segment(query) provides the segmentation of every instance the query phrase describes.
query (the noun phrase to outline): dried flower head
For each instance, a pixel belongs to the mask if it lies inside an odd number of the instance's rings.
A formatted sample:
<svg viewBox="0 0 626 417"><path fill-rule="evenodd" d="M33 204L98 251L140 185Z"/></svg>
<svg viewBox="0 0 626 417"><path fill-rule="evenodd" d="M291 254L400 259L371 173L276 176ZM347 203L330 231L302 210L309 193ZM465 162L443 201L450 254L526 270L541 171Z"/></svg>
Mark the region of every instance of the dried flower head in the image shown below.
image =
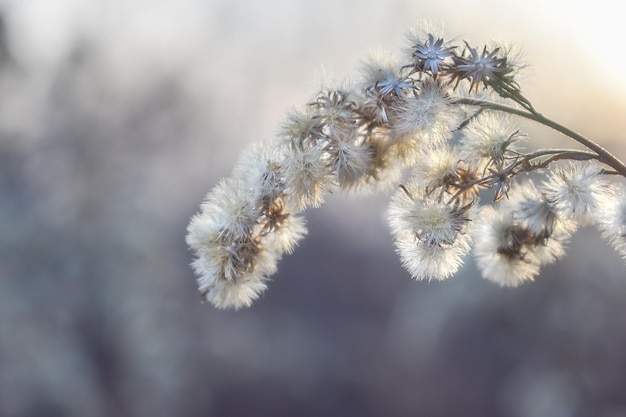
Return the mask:
<svg viewBox="0 0 626 417"><path fill-rule="evenodd" d="M289 253L306 232L303 220L293 214L286 198L287 189L282 177L281 162L282 155L275 147L266 145L251 146L243 154L230 177L223 180L208 194L200 212L193 217L188 228L187 243L197 256L192 265L198 276L198 285L203 297L219 308L248 306L265 287L266 278L275 272L277 262L285 251Z"/></svg>
<svg viewBox="0 0 626 417"><path fill-rule="evenodd" d="M457 85L462 80L466 79L470 81L470 91L477 91L481 83L486 88L495 84L507 84L512 82L512 78L508 77L514 69L507 62L506 56L502 56L500 47L489 51L485 45L481 53L475 48L471 46L466 42L466 47L463 55L456 55L453 57L454 65L450 71L453 80L457 80Z"/></svg>
<svg viewBox="0 0 626 417"><path fill-rule="evenodd" d="M553 202L548 199L544 192L538 190L532 181L528 181L521 185L517 185L510 200L504 203L514 214L515 220L529 230L536 236L541 239L547 239L555 237L562 238L569 238L575 231L577 225L569 219L563 217L555 206Z"/></svg>
<svg viewBox="0 0 626 417"><path fill-rule="evenodd" d="M457 47L455 46L449 46L445 43L443 38L437 38L430 32L426 41L419 43L415 43L413 47L414 67L413 72L428 72L436 78L439 72L448 68L449 66L448 59L454 56L453 50Z"/></svg>
<svg viewBox="0 0 626 417"><path fill-rule="evenodd" d="M326 193L333 189L334 186L332 168L332 163L328 154L325 150L323 144L309 145L304 146L295 143L291 143L286 148L285 155L281 169L284 176L284 180L290 202L300 210L310 207L317 207L321 205L324 199Z"/></svg>
<svg viewBox="0 0 626 417"><path fill-rule="evenodd" d="M347 89L329 89L321 91L308 105L310 112L313 118L318 120L322 127L322 131L326 138L333 138L339 135L349 135L354 129L358 128L358 122L361 116L357 110L358 106L351 90Z"/></svg>
<svg viewBox="0 0 626 417"><path fill-rule="evenodd" d="M465 204L476 199L478 195L477 185L473 185L478 178L476 165L472 165L471 161L463 160L458 151L458 148L444 145L424 148L419 151L413 170L414 181L428 193L440 199L453 198L457 203Z"/></svg>
<svg viewBox="0 0 626 417"><path fill-rule="evenodd" d="M310 113L293 109L287 113L286 118L281 127L277 136L285 141L305 145L315 144L324 137L323 130L323 124L319 117L313 117Z"/></svg>
<svg viewBox="0 0 626 417"><path fill-rule="evenodd" d="M508 166L505 166L501 163L497 163L495 167L488 169L489 175L488 179L481 183L481 185L486 187L491 188L495 191L494 196L494 201L500 201L504 196L509 197L509 191L511 187L511 180L513 176L514 170L512 169L513 163Z"/></svg>
<svg viewBox="0 0 626 417"><path fill-rule="evenodd" d="M203 298L215 304L218 308L248 306L265 287L264 280L276 270L277 254L275 249L261 244L262 239L254 232L261 214L249 199L248 193L241 181L234 178L227 178L219 183L208 195L201 207L201 211L192 218L188 228L187 243L197 256L192 265L198 277L197 282Z"/></svg>
<svg viewBox="0 0 626 417"><path fill-rule="evenodd" d="M616 187L614 198L606 199L602 202L602 205L599 211L599 218L598 227L602 235L626 261L626 186L622 184Z"/></svg>
<svg viewBox="0 0 626 417"><path fill-rule="evenodd" d="M501 113L489 112L483 112L472 118L462 133L460 144L460 151L464 159L480 162L484 169L489 168L495 164L502 164L507 159L516 157L521 150L519 142L526 137L520 130L511 115Z"/></svg>
<svg viewBox="0 0 626 417"><path fill-rule="evenodd" d="M445 145L432 147L425 147L420 150L414 167L413 177L418 184L425 189L425 192L429 193L436 189L439 189L443 193L456 185L458 181L457 176L460 160L460 158L455 148Z"/></svg>
<svg viewBox="0 0 626 417"><path fill-rule="evenodd" d="M232 176L241 180L243 186L248 190L249 196L248 198L252 201L258 200L260 205L260 210L269 206L278 198L284 194L285 188L281 170L283 155L280 150L279 142L270 142L268 143L255 143L246 148L241 154L233 170Z"/></svg>
<svg viewBox="0 0 626 417"><path fill-rule="evenodd" d="M389 121L388 113L392 108L399 98L416 91L415 80L401 75L401 70L392 58L384 57L379 54L372 57L362 65L363 78L361 83L363 87L363 102L361 108L363 115L376 125L387 125Z"/></svg>
<svg viewBox="0 0 626 417"><path fill-rule="evenodd" d="M599 213L598 209L602 206L606 200L614 199L614 190L603 174L599 166L591 162L568 162L558 167L543 185L546 197L553 203L555 207L563 216L571 219L583 226L595 223Z"/></svg>
<svg viewBox="0 0 626 417"><path fill-rule="evenodd" d="M565 255L564 245L576 230L576 224L570 220L562 217L551 202L546 198L545 194L538 190L531 180L524 184L516 186L510 201L504 201L502 210L508 211L512 213L516 225L526 231L526 238L524 243L537 259L540 265L548 264Z"/></svg>
<svg viewBox="0 0 626 417"><path fill-rule="evenodd" d="M374 150L366 143L340 142L336 144L335 157L333 165L333 170L338 183L341 189L346 190L353 189L364 184L367 179L374 169Z"/></svg>
<svg viewBox="0 0 626 417"><path fill-rule="evenodd" d="M462 264L463 257L470 251L470 235L468 231L470 227L471 217L470 213L471 205L462 206L455 204L446 204L424 194L414 182L402 188L392 198L389 209L389 221L395 244L403 265L415 279L442 280L454 274Z"/></svg>
<svg viewBox="0 0 626 417"><path fill-rule="evenodd" d="M374 55L370 55L369 59L363 63L361 67L362 77L361 83L364 91L374 91L381 96L384 97L391 95L401 96L415 89L415 80L401 75L401 68L393 57L378 53Z"/></svg>
<svg viewBox="0 0 626 417"><path fill-rule="evenodd" d="M489 205L482 209L478 218L475 233L475 240L474 253L478 267L484 278L504 286L517 286L526 281L531 280L539 273L540 261L533 252L533 247L526 244L532 234L529 230L518 225L512 212L507 210L497 210Z"/></svg>
<svg viewBox="0 0 626 417"><path fill-rule="evenodd" d="M411 95L398 102L397 106L394 110L394 116L391 128L392 136L401 142L414 141L426 143L433 145L445 142L462 121L463 113L458 107L451 104L445 92L435 81L423 82L420 93Z"/></svg>

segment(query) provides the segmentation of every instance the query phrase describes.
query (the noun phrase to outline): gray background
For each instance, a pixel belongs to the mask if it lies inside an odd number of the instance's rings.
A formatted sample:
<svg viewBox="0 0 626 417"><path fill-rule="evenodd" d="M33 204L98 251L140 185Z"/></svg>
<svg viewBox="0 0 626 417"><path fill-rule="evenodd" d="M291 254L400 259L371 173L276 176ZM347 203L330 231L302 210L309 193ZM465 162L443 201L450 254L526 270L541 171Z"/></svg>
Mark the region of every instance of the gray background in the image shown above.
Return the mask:
<svg viewBox="0 0 626 417"><path fill-rule="evenodd" d="M477 44L496 38L517 44L531 65L521 85L539 110L600 142L625 159L626 61L622 50L626 32L615 3L468 1L279 1L18 0L1 2L0 69L0 416L452 416L626 416L626 266L592 228L575 235L565 259L544 269L536 281L516 289L503 289L481 279L471 258L457 276L442 283L412 282L395 255L385 218L388 196L331 196L322 208L306 212L309 234L293 255L284 258L268 290L249 310L220 311L199 302L184 238L188 221L206 192L231 169L243 145L272 137L288 108L302 104L316 91L320 73L331 72L341 81L352 76L371 48L399 51L407 29L425 18L444 20L448 36L461 36ZM543 128L525 125L535 146L572 146L559 136Z"/></svg>

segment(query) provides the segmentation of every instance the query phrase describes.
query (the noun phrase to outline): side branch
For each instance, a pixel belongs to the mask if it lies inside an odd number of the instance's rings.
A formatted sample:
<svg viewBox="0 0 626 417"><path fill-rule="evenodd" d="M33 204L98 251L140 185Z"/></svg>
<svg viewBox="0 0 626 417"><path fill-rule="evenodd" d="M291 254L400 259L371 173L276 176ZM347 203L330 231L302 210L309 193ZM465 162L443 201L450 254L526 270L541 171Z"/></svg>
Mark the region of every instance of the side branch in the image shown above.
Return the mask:
<svg viewBox="0 0 626 417"><path fill-rule="evenodd" d="M562 149L544 149L525 155L520 155L518 159L502 170L498 172L493 172L489 175L482 177L463 185L448 201L449 204L456 200L459 196L472 187L479 186L483 187L498 176L508 176L512 177L522 172L529 172L545 168L553 162L566 159L571 160L585 161L594 159L598 159L598 155L592 152ZM537 163L532 161L538 158L543 158L548 156L550 157ZM401 186L405 191L408 195L408 191Z"/></svg>
<svg viewBox="0 0 626 417"><path fill-rule="evenodd" d="M582 145L597 153L599 162L603 163L613 168L618 173L626 178L626 165L620 160L598 144L591 140L564 126L544 116L540 113L523 110L509 106L488 101L465 98L454 99L454 103L475 106L485 109L489 109L512 114L531 120L553 129L571 138Z"/></svg>

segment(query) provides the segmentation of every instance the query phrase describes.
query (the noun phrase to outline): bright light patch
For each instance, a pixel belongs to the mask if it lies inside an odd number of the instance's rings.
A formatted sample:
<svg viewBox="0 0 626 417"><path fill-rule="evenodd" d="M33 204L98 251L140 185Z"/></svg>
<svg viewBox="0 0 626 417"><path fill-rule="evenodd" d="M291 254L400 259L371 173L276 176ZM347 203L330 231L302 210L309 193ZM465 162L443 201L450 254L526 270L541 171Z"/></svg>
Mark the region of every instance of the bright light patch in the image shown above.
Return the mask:
<svg viewBox="0 0 626 417"><path fill-rule="evenodd" d="M626 92L626 56L623 52L624 44L626 37L626 28L621 7L617 11L619 3L615 3L611 6L594 5L593 13L587 8L577 10L577 22L586 24L580 25L574 33L576 37L576 43L579 43L583 53L581 59L587 59L587 66L593 69L594 74L598 74L607 85Z"/></svg>

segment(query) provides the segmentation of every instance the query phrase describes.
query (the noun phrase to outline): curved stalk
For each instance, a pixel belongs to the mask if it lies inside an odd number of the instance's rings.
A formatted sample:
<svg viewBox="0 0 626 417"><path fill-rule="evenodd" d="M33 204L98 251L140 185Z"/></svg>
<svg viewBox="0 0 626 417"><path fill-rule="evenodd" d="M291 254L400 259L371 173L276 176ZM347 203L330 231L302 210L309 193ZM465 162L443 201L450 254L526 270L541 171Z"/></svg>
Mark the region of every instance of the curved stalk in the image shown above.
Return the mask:
<svg viewBox="0 0 626 417"><path fill-rule="evenodd" d="M456 103L477 106L481 108L494 110L512 114L531 120L553 129L567 136L591 150L597 153L599 162L603 163L611 167L622 176L626 177L626 165L620 160L598 144L591 140L564 126L544 116L540 113L523 110L509 106L488 101L465 98L460 98L453 101Z"/></svg>

